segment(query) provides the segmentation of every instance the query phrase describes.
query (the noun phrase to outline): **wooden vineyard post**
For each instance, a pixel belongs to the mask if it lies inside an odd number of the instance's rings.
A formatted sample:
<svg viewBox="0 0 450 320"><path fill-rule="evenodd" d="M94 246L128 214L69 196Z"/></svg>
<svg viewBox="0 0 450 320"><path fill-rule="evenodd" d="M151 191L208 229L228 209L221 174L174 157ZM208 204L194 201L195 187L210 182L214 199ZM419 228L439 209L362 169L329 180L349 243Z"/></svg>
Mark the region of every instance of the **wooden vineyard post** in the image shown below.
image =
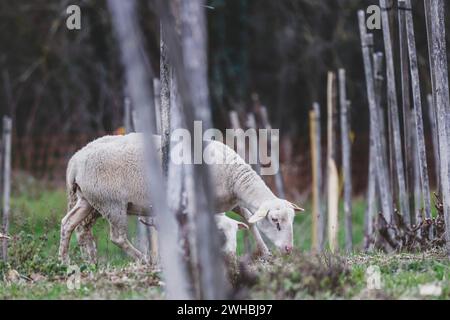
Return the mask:
<svg viewBox="0 0 450 320"><path fill-rule="evenodd" d="M413 188L414 210L415 224L418 225L423 221L422 212L422 198L421 179L420 175L418 151L418 145L416 135L412 135L412 148L413 156L412 154L413 166ZM415 122L415 109L413 109L411 113L410 126L414 128Z"/></svg>
<svg viewBox="0 0 450 320"><path fill-rule="evenodd" d="M430 59L432 60L432 72L435 78L435 90L434 90L437 120L437 127L439 132L440 164L441 181L443 200L443 206L446 229L446 238L447 252L450 257L450 162L449 155L450 149L450 101L449 96L448 71L446 45L445 30L444 5L445 1L441 0L431 0L430 5L431 28L433 55Z"/></svg>
<svg viewBox="0 0 450 320"><path fill-rule="evenodd" d="M329 245L331 252L335 253L338 249L338 223L339 181L336 160L337 156L336 151L335 122L336 124L336 99L337 95L336 88L336 77L334 72L328 72L327 85L327 165L328 187L328 233Z"/></svg>
<svg viewBox="0 0 450 320"><path fill-rule="evenodd" d="M320 108L319 103L315 102L312 109L309 112L310 134L311 155L312 169L312 247L313 251L320 253L323 249L323 238L324 234L323 230L324 222L324 218L321 203L322 170L321 159L321 136L320 113Z"/></svg>
<svg viewBox="0 0 450 320"><path fill-rule="evenodd" d="M251 154L255 160L256 158L257 160L255 164L251 164L252 168L259 174L260 174L260 168L258 152L258 145L254 144L249 145L249 158ZM247 128L252 129L256 131L257 129L257 124L256 119L254 114L250 112L250 113L247 114L247 119L246 124Z"/></svg>
<svg viewBox="0 0 450 320"><path fill-rule="evenodd" d="M372 56L373 65L374 85L375 101L378 115L379 125L380 130L378 134L381 138L382 152L383 160L388 164L388 158L387 135L385 117L384 111L382 105L382 92L384 80L383 72L384 60L384 54L381 52L375 52Z"/></svg>
<svg viewBox="0 0 450 320"><path fill-rule="evenodd" d="M405 13L404 2L398 2L398 33L400 56L401 87L402 107L403 119L404 155L405 163L404 161L405 169L405 190L408 196L408 201L410 209L410 216L404 216L407 222L411 223L411 208L414 204L414 200L412 183L414 180L413 135L411 128L411 117L410 84L408 52L408 47L406 37Z"/></svg>
<svg viewBox="0 0 450 320"><path fill-rule="evenodd" d="M427 103L429 123L430 125L432 137L433 151L435 171L436 186L436 190L438 190L438 194L440 194L440 168L439 143L438 138L439 132L437 127L437 123L435 110L432 95L428 93L427 98Z"/></svg>
<svg viewBox="0 0 450 320"><path fill-rule="evenodd" d="M380 0L380 6L382 9L382 16L383 36L385 49L387 82L387 97L392 133L393 134L389 137L393 139L393 146L391 142L388 144L393 148L389 148L393 154L389 155L395 160L395 170L397 185L399 193L399 197L401 213L408 223L410 214L409 209L409 204L406 191L405 171L404 171L401 136L396 84L394 64L394 58L392 46L392 38L386 2L386 0ZM395 189L393 185L391 185L393 191Z"/></svg>
<svg viewBox="0 0 450 320"><path fill-rule="evenodd" d="M232 127L232 129L237 130L242 130L240 123L238 112L234 111L230 111L229 115L230 123ZM238 142L237 144L237 148L236 152L245 160L246 152L245 153L246 148L245 144L245 140L244 139L244 144Z"/></svg>
<svg viewBox="0 0 450 320"><path fill-rule="evenodd" d="M375 214L381 202L380 198L379 185L377 181L377 170L375 156L377 151L375 144L375 135L381 135L382 139L382 145L384 145L384 128L383 123L381 120L380 130L382 132L375 132L375 131L370 123L369 154L369 165L368 176L367 199L367 206L365 211L364 230L365 237L364 238L364 248L369 251L372 241L373 225ZM383 120L382 112L380 105L380 100L383 78L381 72L383 61L383 53L378 53L376 54L372 53L371 55L373 63L373 67L375 98L375 103L380 119ZM373 51L373 34L366 34L366 44L369 49L369 53ZM383 146L383 155L386 149Z"/></svg>
<svg viewBox="0 0 450 320"><path fill-rule="evenodd" d="M428 115L431 130L433 145L433 150L435 166L436 182L436 189L438 194L441 194L440 174L439 145L439 131L437 126L436 103L436 78L435 73L433 67L432 57L434 57L434 52L432 38L431 12L430 7L430 1L426 0L424 2L424 7L426 23L427 40L428 48L430 70L431 86L432 90L430 95L427 95L427 99Z"/></svg>
<svg viewBox="0 0 450 320"><path fill-rule="evenodd" d="M415 112L415 128L420 175L425 215L426 219L431 219L431 207L430 192L428 176L428 170L426 156L426 150L424 138L422 106L419 77L418 63L416 51L415 35L413 25L413 18L411 10L411 0L400 0L399 3L404 2L406 10L405 13L405 18L409 58L412 89L413 101Z"/></svg>
<svg viewBox="0 0 450 320"><path fill-rule="evenodd" d="M358 13L359 26L363 56L368 100L369 101L370 117L370 122L371 128L375 133L380 132L379 115L377 111L375 92L373 78L374 80L371 58L366 42L366 28L364 11L360 10ZM392 195L389 190L388 177L387 171L383 157L381 138L378 134L374 134L375 154L375 158L377 171L377 175L380 186L381 193L380 196L382 204L382 213L387 221L392 221L393 216L392 203Z"/></svg>
<svg viewBox="0 0 450 320"><path fill-rule="evenodd" d="M281 163L278 171L275 175L275 183L277 191L277 195L281 198L285 198L284 182L283 180L281 168ZM273 128L272 127L269 121L268 116L267 110L265 106L260 106L259 109L260 114L260 118L262 122L262 126L269 131ZM272 138L273 137L270 137L270 142Z"/></svg>
<svg viewBox="0 0 450 320"><path fill-rule="evenodd" d="M340 108L340 115L342 150L343 180L344 178L344 216L345 238L345 248L347 252L351 252L353 240L352 239L352 186L351 163L351 152L350 129L350 103L347 99L346 90L346 74L344 69L339 69L339 86Z"/></svg>
<svg viewBox="0 0 450 320"><path fill-rule="evenodd" d="M234 111L230 111L229 113L229 117L231 126L234 130L243 130L240 123L238 112ZM243 241L244 239L244 252L247 253L251 254L251 245L248 232L246 232L245 231ZM245 143L243 144L238 142L237 145L237 152L245 161L245 154L246 156L245 147L246 149ZM250 145L252 145L251 142Z"/></svg>
<svg viewBox="0 0 450 320"><path fill-rule="evenodd" d="M3 149L3 204L3 214L2 221L3 227L3 231L7 236L9 229L10 201L11 183L11 143L12 121L9 116L3 116L3 136L2 140L4 148ZM8 239L4 238L2 242L2 257L4 261L7 261L8 253Z"/></svg>

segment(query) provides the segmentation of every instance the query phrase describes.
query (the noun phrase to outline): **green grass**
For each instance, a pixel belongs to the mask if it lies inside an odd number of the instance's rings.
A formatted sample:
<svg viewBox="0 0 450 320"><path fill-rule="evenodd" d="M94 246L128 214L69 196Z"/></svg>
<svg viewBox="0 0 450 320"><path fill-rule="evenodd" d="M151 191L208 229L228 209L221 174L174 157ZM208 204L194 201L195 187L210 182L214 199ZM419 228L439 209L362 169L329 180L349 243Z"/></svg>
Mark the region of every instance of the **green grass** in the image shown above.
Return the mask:
<svg viewBox="0 0 450 320"><path fill-rule="evenodd" d="M66 196L64 190L44 188L36 182L36 186L19 190L15 189L11 203L11 223L10 234L14 236L10 244L10 257L7 264L0 262L0 299L158 299L163 297L159 273L151 268L135 265L109 240L109 227L105 220L99 219L94 229L100 259L98 266L85 265L80 257L75 237L71 240L71 249L70 254L73 262L81 267L81 289L69 290L67 286L67 269L56 260L59 241L59 224L66 211ZM310 205L305 203L306 213L296 215L294 228L296 252L288 257L276 257L269 263L256 263L248 267L253 270L258 269L256 285L250 286L250 298L307 299L319 298L324 299L394 299L413 298L450 299L450 263L443 253L438 251L418 254L398 254L388 255L380 253L365 254L357 253L335 257L327 256L318 259L309 253L311 245L311 224ZM355 199L353 206L353 236L356 252L361 247L363 239L363 221L365 206L363 199ZM379 290L368 290L366 284L366 269L374 265L380 268L383 287ZM437 296L425 297L420 294L420 285L433 284L441 288L441 294ZM243 254L244 231L238 231L238 253ZM130 218L130 239L135 233L135 218ZM339 241L342 248L344 244L344 233L339 231ZM342 224L342 207L340 213L340 223Z"/></svg>

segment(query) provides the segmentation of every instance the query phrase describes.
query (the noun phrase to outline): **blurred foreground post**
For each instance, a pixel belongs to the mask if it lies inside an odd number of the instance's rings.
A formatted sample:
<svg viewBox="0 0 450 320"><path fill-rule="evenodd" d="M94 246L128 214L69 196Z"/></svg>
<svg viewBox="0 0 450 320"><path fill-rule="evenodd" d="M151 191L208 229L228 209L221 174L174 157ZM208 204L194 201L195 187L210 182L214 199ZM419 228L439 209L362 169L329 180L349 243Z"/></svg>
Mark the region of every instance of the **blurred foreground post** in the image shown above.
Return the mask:
<svg viewBox="0 0 450 320"><path fill-rule="evenodd" d="M207 82L206 25L203 1L198 0L186 1L178 1L178 7L174 9L180 13L181 39L176 30L176 25L170 3L164 0L159 0L157 4L160 17L165 35L165 40L168 50L168 55L174 71L184 115L186 127L190 132L192 138L194 131L194 121L200 121L204 130L211 128L211 116L209 104L209 94ZM213 214L215 197L214 186L209 179L210 175L207 166L203 163L187 166L190 184L195 202L188 204L195 218L195 232L198 263L197 267L200 271L200 298L207 299L222 299L227 296L228 286L224 267L224 263L220 248L219 237ZM201 152L203 149L194 151Z"/></svg>
<svg viewBox="0 0 450 320"><path fill-rule="evenodd" d="M415 130L417 146L417 152L423 199L424 203L425 219L431 219L431 206L430 193L426 155L426 151L424 135L422 109L418 63L416 49L415 36L413 22L413 18L411 10L411 0L399 0L399 3L404 3L406 11L405 12L405 19L406 27L409 58L412 89L413 101L415 112Z"/></svg>
<svg viewBox="0 0 450 320"><path fill-rule="evenodd" d="M346 74L344 69L339 69L339 86L340 108L341 137L342 145L342 161L344 185L344 216L345 238L345 248L348 253L352 251L352 188L351 163L351 152L350 129L350 111L349 109L350 103L347 99L346 88Z"/></svg>
<svg viewBox="0 0 450 320"><path fill-rule="evenodd" d="M177 299L186 299L190 297L186 276L186 272L178 244L179 237L177 224L174 216L170 214L167 204L166 191L163 176L152 137L155 131L153 107L154 103L152 91L147 89L151 87L151 70L146 68L144 57L140 49L142 44L140 32L136 23L135 1L108 0L108 4L121 53L126 82L130 91L130 96L138 114L138 128L146 138L144 141L145 171L148 181L151 201L158 223L160 234L161 259L164 275L166 293L168 298Z"/></svg>
<svg viewBox="0 0 450 320"><path fill-rule="evenodd" d="M433 52L432 63L432 71L434 75L436 88L434 92L436 99L436 110L439 135L440 161L441 179L444 213L446 229L446 242L448 255L450 256L450 110L447 56L446 47L444 9L444 0L431 0L431 28Z"/></svg>
<svg viewBox="0 0 450 320"><path fill-rule="evenodd" d="M328 72L327 85L327 164L328 186L328 233L329 245L331 252L335 252L339 249L338 238L338 209L339 195L339 180L336 159L337 158L335 129L336 123L336 100L337 96L336 85L336 77L334 72Z"/></svg>
<svg viewBox="0 0 450 320"><path fill-rule="evenodd" d="M321 203L322 168L321 161L321 136L320 113L320 108L319 103L315 102L312 109L309 112L310 134L311 155L312 171L312 247L313 251L320 253L323 249L323 238L324 234L323 229L324 224L323 213Z"/></svg>
<svg viewBox="0 0 450 320"><path fill-rule="evenodd" d="M3 144L3 191L3 206L2 210L3 212L2 222L3 226L2 230L7 236L9 229L10 201L11 183L11 143L12 121L9 116L3 116L3 136L2 140ZM5 262L8 256L8 239L3 237L2 246L2 257Z"/></svg>
<svg viewBox="0 0 450 320"><path fill-rule="evenodd" d="M365 15L363 10L358 11L359 26L364 65L367 92L370 114L370 128L375 133L380 132L379 114L377 111L376 99L373 79L374 77L369 49L366 43L367 36L366 32ZM383 156L383 149L380 135L373 134L375 149L374 155L376 163L376 172L381 191L382 213L388 222L392 221L393 216L392 203L392 195L389 191L388 183L388 175Z"/></svg>
<svg viewBox="0 0 450 320"><path fill-rule="evenodd" d="M175 70L182 72L176 74L185 113L187 126L193 136L194 121L201 121L202 125L205 130L212 127L212 121L210 108L207 72L208 60L207 61L206 22L204 1L200 0L180 1L182 60L184 69L174 64ZM218 231L213 216L215 196L214 184L210 179L209 168L204 163L192 166L195 195L195 221L197 241L196 240L200 274L201 299L223 299L227 296L228 286L226 279L223 259L220 248ZM170 62L174 63L181 60L173 58ZM168 32L171 26L166 25ZM169 50L176 49L168 46Z"/></svg>

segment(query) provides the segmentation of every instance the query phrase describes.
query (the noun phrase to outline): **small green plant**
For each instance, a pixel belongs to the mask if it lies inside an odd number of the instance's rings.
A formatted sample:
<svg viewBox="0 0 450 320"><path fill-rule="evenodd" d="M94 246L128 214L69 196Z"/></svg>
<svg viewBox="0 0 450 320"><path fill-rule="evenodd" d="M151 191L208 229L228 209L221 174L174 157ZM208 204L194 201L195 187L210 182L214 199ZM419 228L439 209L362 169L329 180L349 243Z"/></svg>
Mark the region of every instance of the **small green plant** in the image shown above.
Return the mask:
<svg viewBox="0 0 450 320"><path fill-rule="evenodd" d="M66 267L60 264L57 259L55 254L48 254L48 238L44 235L37 236L32 234L21 231L17 234L9 241L8 254L8 261L0 263L0 274L3 278L8 270L15 270L20 274L26 277L30 277L34 274L43 274L48 277L63 275L66 271Z"/></svg>

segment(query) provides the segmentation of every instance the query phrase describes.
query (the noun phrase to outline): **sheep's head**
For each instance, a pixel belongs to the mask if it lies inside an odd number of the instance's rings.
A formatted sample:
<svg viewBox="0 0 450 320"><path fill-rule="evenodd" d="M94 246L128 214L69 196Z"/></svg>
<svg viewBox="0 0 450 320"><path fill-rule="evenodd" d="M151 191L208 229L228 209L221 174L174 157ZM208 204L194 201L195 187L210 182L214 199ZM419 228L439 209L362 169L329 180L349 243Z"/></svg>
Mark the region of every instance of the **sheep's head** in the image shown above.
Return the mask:
<svg viewBox="0 0 450 320"><path fill-rule="evenodd" d="M295 213L305 210L290 202L282 199L272 200L263 202L257 211L249 218L249 223L256 223L258 227L269 240L283 253L291 253L293 246L293 224Z"/></svg>

